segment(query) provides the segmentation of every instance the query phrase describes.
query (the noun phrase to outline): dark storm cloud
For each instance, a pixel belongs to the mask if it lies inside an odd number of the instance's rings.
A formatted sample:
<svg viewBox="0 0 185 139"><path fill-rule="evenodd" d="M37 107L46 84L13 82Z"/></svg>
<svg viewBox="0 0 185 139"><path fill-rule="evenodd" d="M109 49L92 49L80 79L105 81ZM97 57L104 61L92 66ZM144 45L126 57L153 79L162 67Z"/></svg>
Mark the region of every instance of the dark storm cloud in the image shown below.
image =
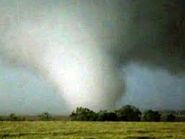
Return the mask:
<svg viewBox="0 0 185 139"><path fill-rule="evenodd" d="M172 72L181 72L185 70L185 10L185 2L182 0L173 0L169 1L163 0L151 0L149 1L143 0L139 1L132 1L129 6L130 6L129 21L128 19L129 24L127 30L127 35L126 37L122 35L120 38L119 48L115 54L121 62L135 61L149 66L156 66L160 68L166 68ZM123 27L119 30L125 32ZM124 13L124 7L122 11ZM126 46L129 49L125 49ZM124 51L127 50L127 52Z"/></svg>

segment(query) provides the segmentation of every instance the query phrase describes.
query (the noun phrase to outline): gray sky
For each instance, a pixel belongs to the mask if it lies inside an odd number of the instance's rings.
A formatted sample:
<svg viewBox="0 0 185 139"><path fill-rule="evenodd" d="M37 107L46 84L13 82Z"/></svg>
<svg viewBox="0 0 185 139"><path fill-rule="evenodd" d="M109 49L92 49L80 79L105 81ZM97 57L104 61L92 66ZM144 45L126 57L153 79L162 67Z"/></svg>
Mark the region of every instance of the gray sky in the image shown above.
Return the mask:
<svg viewBox="0 0 185 139"><path fill-rule="evenodd" d="M143 109L183 109L185 105L185 49L184 8L185 4L183 0L171 1L162 0L160 1L153 0L149 1L145 0L138 1L130 0L104 0L100 1L66 0L0 0L0 73L0 98L1 102L0 109L1 114L17 113L32 114L40 113L46 111L57 114L73 110L77 106L84 106L96 110L108 108L112 109L116 103L118 106L126 104L132 104Z"/></svg>
<svg viewBox="0 0 185 139"><path fill-rule="evenodd" d="M0 68L1 66L0 73L0 99L1 103L0 108L0 113L3 114L17 113L28 114L37 114L43 112L49 112L59 114L66 112L63 101L56 92L55 88L53 88L50 84L43 80L43 78L39 77L32 72L26 69L19 67L12 67L8 66L1 61L0 62Z"/></svg>
<svg viewBox="0 0 185 139"><path fill-rule="evenodd" d="M37 114L46 111L55 114L62 114L67 112L64 102L61 98L56 92L55 88L51 86L48 82L45 82L42 78L26 69L23 68L11 67L5 64L1 60L0 65L0 99L1 103L0 108L0 114L8 114L13 112L23 114ZM131 104L136 106L142 109L174 109L172 110L184 109L184 105L185 97L184 93L185 87L184 85L185 81L185 76L179 76L179 77L171 75L164 70L152 70L145 67L140 66L136 64L131 64L123 69L125 71L126 77L127 92L122 98L118 105L119 106L127 104Z"/></svg>
<svg viewBox="0 0 185 139"><path fill-rule="evenodd" d="M142 109L162 109L175 110L184 109L185 104L184 106L185 97L184 93L185 87L185 75L181 75L177 76L171 75L168 71L164 70L162 70L150 69L137 64L130 64L128 67L124 68L126 76L127 91L126 95L122 98L122 103L125 104L132 104L141 108Z"/></svg>

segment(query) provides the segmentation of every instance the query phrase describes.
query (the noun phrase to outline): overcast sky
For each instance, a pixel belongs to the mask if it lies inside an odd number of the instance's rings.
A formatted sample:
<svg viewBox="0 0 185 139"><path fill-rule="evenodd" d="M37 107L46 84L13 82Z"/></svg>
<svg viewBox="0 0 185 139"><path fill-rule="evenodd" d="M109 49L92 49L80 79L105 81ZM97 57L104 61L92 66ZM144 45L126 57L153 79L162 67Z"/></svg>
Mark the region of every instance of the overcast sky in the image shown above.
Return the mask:
<svg viewBox="0 0 185 139"><path fill-rule="evenodd" d="M13 112L17 113L26 114L37 114L46 111L55 114L62 114L67 111L64 104L62 99L56 92L55 88L46 82L42 78L26 69L22 68L15 67L11 67L5 64L1 60L0 65L0 99L1 103L0 108L0 114L9 114ZM136 106L142 109L174 109L172 110L184 109L184 104L185 98L184 94L185 86L185 76L176 77L171 75L163 70L151 70L135 64L132 64L122 70L125 70L126 78L127 92L122 98L120 103L117 105L120 106L126 104L131 104Z"/></svg>

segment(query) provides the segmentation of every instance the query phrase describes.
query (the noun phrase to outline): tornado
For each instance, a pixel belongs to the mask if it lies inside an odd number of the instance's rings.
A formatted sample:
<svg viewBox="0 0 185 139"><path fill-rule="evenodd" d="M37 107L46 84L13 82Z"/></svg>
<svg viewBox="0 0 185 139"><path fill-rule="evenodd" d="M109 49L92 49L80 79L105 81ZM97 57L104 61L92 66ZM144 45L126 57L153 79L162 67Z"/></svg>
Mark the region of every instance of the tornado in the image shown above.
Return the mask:
<svg viewBox="0 0 185 139"><path fill-rule="evenodd" d="M12 66L20 66L28 69L36 74L41 76L54 86L67 105L67 109L71 110L78 106L82 106L97 110L110 108L114 108L120 97L125 95L125 80L122 71L122 67L132 62L137 63L150 68L164 69L168 70L171 75L184 74L185 66L185 18L184 13L185 2L182 0L163 0L159 1L153 0L142 0L138 1L134 0L96 0L92 1L78 0L22 0L13 1L9 0L1 0L0 7L0 58Z"/></svg>

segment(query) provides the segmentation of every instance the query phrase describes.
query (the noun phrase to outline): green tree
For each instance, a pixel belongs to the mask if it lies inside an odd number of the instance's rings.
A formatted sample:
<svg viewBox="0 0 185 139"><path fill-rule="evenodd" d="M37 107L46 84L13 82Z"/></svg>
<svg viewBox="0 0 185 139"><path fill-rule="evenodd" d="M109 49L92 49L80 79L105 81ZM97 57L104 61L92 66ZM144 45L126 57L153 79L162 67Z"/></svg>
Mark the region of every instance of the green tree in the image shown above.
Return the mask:
<svg viewBox="0 0 185 139"><path fill-rule="evenodd" d="M87 108L79 107L77 107L75 111L72 112L70 116L71 120L82 121L95 121L97 118L97 114L93 111Z"/></svg>
<svg viewBox="0 0 185 139"><path fill-rule="evenodd" d="M4 120L3 116L0 116L0 121L3 121Z"/></svg>
<svg viewBox="0 0 185 139"><path fill-rule="evenodd" d="M12 121L17 121L18 119L18 115L17 117L15 113L12 113L10 114L8 119Z"/></svg>
<svg viewBox="0 0 185 139"><path fill-rule="evenodd" d="M166 119L164 120L171 122L175 121L176 117L174 114L168 114L167 116L166 114Z"/></svg>
<svg viewBox="0 0 185 139"><path fill-rule="evenodd" d="M97 121L117 121L118 119L116 113L112 112L104 111L99 111L97 114Z"/></svg>
<svg viewBox="0 0 185 139"><path fill-rule="evenodd" d="M157 121L155 122L160 121L161 116L159 112L158 111L148 110L146 111L145 112L143 118L144 121Z"/></svg>
<svg viewBox="0 0 185 139"><path fill-rule="evenodd" d="M125 105L127 106L124 106L114 112L118 115L117 116L119 121L140 121L141 117L141 113L142 114L139 109L134 106L130 105Z"/></svg>
<svg viewBox="0 0 185 139"><path fill-rule="evenodd" d="M47 112L45 112L40 115L39 116L41 120L51 120L52 119L51 115Z"/></svg>

